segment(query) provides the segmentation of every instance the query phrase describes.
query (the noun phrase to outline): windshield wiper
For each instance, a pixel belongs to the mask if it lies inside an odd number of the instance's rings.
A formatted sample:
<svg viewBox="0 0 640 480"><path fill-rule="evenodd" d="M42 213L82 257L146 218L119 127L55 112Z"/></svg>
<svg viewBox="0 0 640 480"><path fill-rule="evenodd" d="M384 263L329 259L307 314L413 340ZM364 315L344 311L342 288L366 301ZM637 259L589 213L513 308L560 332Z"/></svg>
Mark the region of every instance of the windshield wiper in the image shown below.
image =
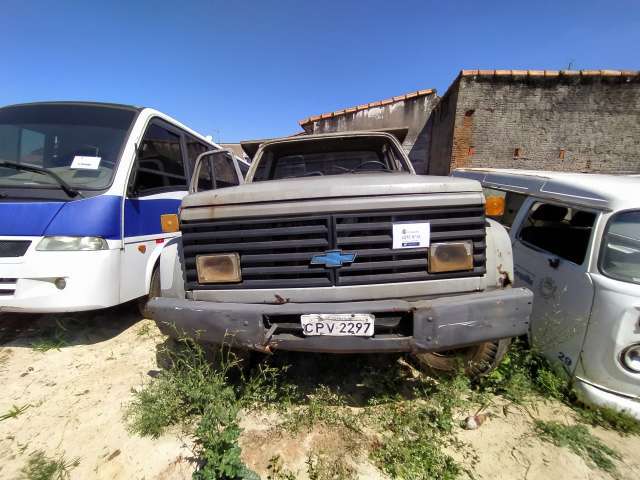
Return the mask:
<svg viewBox="0 0 640 480"><path fill-rule="evenodd" d="M47 175L54 179L65 193L72 198L79 196L84 197L80 192L72 187L67 183L63 179L53 172L41 167L30 165L6 161L0 161L0 167L7 167L19 170L37 173Z"/></svg>

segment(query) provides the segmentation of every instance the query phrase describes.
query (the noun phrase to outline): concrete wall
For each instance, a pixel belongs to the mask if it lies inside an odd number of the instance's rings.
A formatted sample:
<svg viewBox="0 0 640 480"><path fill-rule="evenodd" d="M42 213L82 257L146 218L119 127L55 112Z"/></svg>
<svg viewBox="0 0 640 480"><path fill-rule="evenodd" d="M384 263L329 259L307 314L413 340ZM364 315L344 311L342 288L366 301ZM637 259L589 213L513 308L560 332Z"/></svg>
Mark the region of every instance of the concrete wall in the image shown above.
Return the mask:
<svg viewBox="0 0 640 480"><path fill-rule="evenodd" d="M454 128L456 116L457 99L458 91L456 82L440 100L437 106L432 112L428 121L429 131L431 135L430 144L430 151L427 157L427 166L426 173L433 175L449 175L453 151L454 133Z"/></svg>
<svg viewBox="0 0 640 480"><path fill-rule="evenodd" d="M426 173L426 163L429 152L430 128L427 124L427 120L437 101L437 96L434 92L426 95L404 96L411 97L400 100L393 99L370 104L364 108L355 108L326 115L303 124L303 128L309 133L326 133L342 131L373 130L388 128L395 128L408 127L408 133L402 144L418 173Z"/></svg>
<svg viewBox="0 0 640 480"><path fill-rule="evenodd" d="M571 171L622 173L640 173L640 77L637 73L561 72L549 74L525 72L518 74L461 74L443 98L443 103L432 113L433 139L429 158L430 172L443 174L448 162L451 168L466 167L520 168ZM453 127L451 147L447 149L447 136ZM439 111L444 108L448 114L442 115Z"/></svg>

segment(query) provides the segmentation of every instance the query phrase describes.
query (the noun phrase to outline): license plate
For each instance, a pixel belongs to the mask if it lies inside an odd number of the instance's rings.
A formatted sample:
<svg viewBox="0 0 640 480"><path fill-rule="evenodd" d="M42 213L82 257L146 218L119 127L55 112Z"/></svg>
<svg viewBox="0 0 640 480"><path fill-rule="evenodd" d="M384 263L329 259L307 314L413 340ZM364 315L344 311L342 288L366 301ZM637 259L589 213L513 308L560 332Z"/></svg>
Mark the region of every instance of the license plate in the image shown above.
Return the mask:
<svg viewBox="0 0 640 480"><path fill-rule="evenodd" d="M306 336L316 336L320 335L337 336L360 336L369 337L373 335L374 331L374 324L375 316L372 314L306 314L301 316L301 321L303 332Z"/></svg>

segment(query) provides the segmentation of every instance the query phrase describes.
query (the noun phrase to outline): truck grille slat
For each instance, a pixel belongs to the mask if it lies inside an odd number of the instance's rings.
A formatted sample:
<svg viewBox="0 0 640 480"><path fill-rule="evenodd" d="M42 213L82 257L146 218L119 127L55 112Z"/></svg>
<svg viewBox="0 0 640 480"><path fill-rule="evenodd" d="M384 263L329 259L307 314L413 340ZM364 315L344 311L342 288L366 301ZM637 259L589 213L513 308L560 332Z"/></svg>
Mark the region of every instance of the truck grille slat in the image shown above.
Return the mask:
<svg viewBox="0 0 640 480"><path fill-rule="evenodd" d="M272 218L182 222L187 289L228 289L310 287L371 284L480 276L485 274L485 218L482 204L459 207L441 207L395 211L357 212ZM431 240L435 242L446 241L472 240L474 249L474 267L471 271L429 274L427 267L428 248L392 250L392 224L403 222L430 222ZM196 255L236 251L240 256L243 281L236 284L198 284L195 266ZM338 268L326 268L321 265L310 265L311 258L333 249L340 249L345 253L356 253L354 263Z"/></svg>
<svg viewBox="0 0 640 480"><path fill-rule="evenodd" d="M285 240L266 242L252 242L234 243L230 242L226 243L204 244L199 244L184 246L185 253L232 252L251 250L261 250L270 251L276 249L290 249L300 247L328 247L328 242L322 239L318 240Z"/></svg>

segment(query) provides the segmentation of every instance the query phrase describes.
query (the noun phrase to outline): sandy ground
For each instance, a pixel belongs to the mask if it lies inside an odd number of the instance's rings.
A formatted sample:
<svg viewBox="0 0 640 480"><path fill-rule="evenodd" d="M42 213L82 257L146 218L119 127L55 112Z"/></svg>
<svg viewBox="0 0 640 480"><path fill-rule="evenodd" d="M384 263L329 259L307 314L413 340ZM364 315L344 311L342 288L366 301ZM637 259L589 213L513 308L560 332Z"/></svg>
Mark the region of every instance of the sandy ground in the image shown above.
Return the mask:
<svg viewBox="0 0 640 480"><path fill-rule="evenodd" d="M0 384L2 388L0 412L5 413L14 405L31 405L21 416L0 422L0 479L16 479L30 452L40 449L52 456L64 453L67 459L79 457L81 464L70 472L73 479L110 478L135 479L178 479L191 477L190 451L176 435L168 434L158 439L142 438L128 433L123 418L124 406L130 401L132 389L138 388L156 372L155 344L160 340L152 335L138 335L144 324L154 325L149 321L142 321L128 309L118 309L91 316L85 315L73 317L71 324L63 317L67 329L73 329L78 332L68 346L42 353L31 348L32 337L56 324L48 317L2 317L2 332L8 342L0 346Z"/></svg>
<svg viewBox="0 0 640 480"><path fill-rule="evenodd" d="M79 457L80 464L71 471L71 479L189 479L194 468L188 439L181 438L178 431L171 431L157 439L141 438L128 432L123 417L124 409L132 397L132 392L157 374L156 347L163 340L150 320L141 320L129 307L93 314L66 316L26 316L4 315L0 316L0 416L14 405L30 407L17 417L0 421L0 479L20 478L20 471L31 452L39 449L51 456L63 454L69 459ZM579 457L568 450L545 443L532 435L532 417L569 422L572 417L569 409L556 403L541 403L535 412L511 408L506 416L499 401L488 410L492 417L479 430L458 432L458 438L473 448L449 452L470 468L475 479L610 479L610 475L589 466ZM306 479L305 461L309 453L320 450L338 453L349 450L349 438L338 432L319 428L294 435L275 431L273 427L277 421L273 416L254 413L243 416L241 423L244 429L241 440L245 462L265 478L269 459L279 454L288 469ZM623 456L617 464L619 478L636 480L640 474L640 437L623 437L616 433L597 428L592 432ZM61 319L64 323L68 345L42 353L33 349L32 344L37 337L53 329ZM356 458L354 466L360 478L385 478L366 458L366 454Z"/></svg>

